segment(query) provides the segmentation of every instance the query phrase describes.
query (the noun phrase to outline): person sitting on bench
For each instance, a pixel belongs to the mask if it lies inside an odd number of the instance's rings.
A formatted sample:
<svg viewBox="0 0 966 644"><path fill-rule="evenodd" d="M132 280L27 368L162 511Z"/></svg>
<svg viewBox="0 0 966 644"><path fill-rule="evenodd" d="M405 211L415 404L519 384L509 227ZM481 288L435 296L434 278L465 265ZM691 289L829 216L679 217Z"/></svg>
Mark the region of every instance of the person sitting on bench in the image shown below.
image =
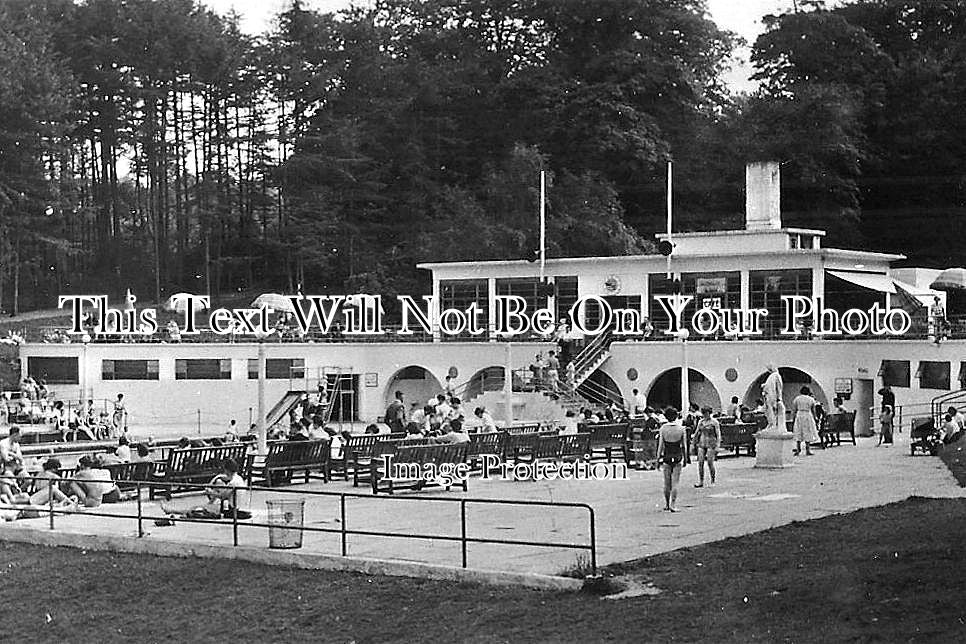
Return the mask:
<svg viewBox="0 0 966 644"><path fill-rule="evenodd" d="M77 497L79 503L91 508L99 506L103 503L116 503L121 500L119 491L112 479L110 471L103 469L95 468L94 460L90 456L84 455L78 461L78 466L74 478L69 487L70 493Z"/></svg>

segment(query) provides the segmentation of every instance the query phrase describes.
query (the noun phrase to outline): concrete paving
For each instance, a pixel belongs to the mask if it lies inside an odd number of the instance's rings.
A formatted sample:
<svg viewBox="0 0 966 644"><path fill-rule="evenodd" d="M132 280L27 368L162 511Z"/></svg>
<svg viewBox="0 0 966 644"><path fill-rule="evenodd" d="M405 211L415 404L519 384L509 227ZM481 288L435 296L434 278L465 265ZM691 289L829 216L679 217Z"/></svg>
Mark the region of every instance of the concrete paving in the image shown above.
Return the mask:
<svg viewBox="0 0 966 644"><path fill-rule="evenodd" d="M356 492L365 496L346 498L346 527L351 530L454 536L460 535L460 505L447 499L473 498L585 503L595 509L598 564L620 562L790 523L902 500L910 496L961 497L966 494L936 457L909 455L907 435L898 435L895 448L875 447L876 439L860 439L857 446L845 445L795 458L795 466L781 470L756 470L754 457L726 457L719 460L717 486L694 489L698 468L691 464L683 472L678 513L663 513L661 472L629 470L627 480L512 482L469 479L469 492L449 491L400 492L394 497L368 495L368 489L340 481L289 486L270 491L243 492L239 506L252 510L255 523L268 521L267 499L305 498L305 527L341 529L339 496L309 496L296 494L303 491ZM584 544L589 540L588 512L582 508L556 508L468 503L467 530L469 537ZM577 550L514 545L469 544L468 566L475 569L558 574L578 564ZM355 557L422 562L452 566L461 565L460 543L442 540L349 535L348 554ZM185 544L232 545L232 523L192 524L177 520L175 526L157 527L152 520L145 520L146 539ZM55 517L56 531L94 535L137 535L136 519L97 517L82 514ZM302 553L341 555L340 534L303 532ZM239 524L239 545L266 549L269 543L268 529ZM7 530L47 530L48 517L0 524L0 540ZM136 515L136 503L128 502L101 508L114 515ZM146 517L163 517L158 502L142 501ZM198 497L175 496L178 507L191 506Z"/></svg>

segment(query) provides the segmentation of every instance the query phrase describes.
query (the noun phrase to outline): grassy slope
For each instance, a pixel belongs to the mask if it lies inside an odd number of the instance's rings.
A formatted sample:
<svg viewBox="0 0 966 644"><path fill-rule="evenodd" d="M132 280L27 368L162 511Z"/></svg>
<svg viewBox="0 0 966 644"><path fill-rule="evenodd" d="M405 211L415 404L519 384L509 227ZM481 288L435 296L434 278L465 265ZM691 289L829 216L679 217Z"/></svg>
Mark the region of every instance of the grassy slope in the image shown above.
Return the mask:
<svg viewBox="0 0 966 644"><path fill-rule="evenodd" d="M17 601L8 605L3 634L11 641L219 641L236 640L311 641L480 641L808 641L876 640L966 641L966 551L960 545L966 518L966 500L914 500L786 526L752 535L670 553L614 567L620 574L642 576L664 591L659 596L610 601L583 594L562 594L429 581L286 569L223 561L167 559L132 555L115 555L0 543L0 595L7 597L17 588Z"/></svg>

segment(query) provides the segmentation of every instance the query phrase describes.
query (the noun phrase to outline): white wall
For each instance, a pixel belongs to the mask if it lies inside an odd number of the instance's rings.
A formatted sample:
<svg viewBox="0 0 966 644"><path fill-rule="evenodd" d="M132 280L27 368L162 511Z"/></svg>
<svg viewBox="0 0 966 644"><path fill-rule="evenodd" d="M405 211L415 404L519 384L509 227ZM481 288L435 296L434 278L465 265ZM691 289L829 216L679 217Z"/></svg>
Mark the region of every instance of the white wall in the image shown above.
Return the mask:
<svg viewBox="0 0 966 644"><path fill-rule="evenodd" d="M768 363L773 362L780 367L794 367L811 375L828 399L833 398L835 377L874 381L876 392L882 386L878 374L882 360L910 360L910 388L893 387L897 404L905 406L903 417L906 424L913 415L929 415L928 402L949 390L921 389L915 374L921 360L950 362L951 391L960 389L958 378L961 359L966 361L966 340L947 341L940 345L923 340L861 340L765 341L724 342L706 341L690 341L687 346L689 367L702 373L716 389L723 403L729 402L732 395L743 401L751 385L766 369ZM627 402L632 399L631 389L637 388L646 394L657 377L667 369L680 368L682 356L681 344L676 341L615 342L611 347L611 356L602 367L615 381ZM729 382L725 375L729 367L737 371L737 380ZM629 381L626 371L633 367L639 374L637 381ZM786 395L786 405L799 392L789 386ZM846 402L846 408L855 409L855 402Z"/></svg>
<svg viewBox="0 0 966 644"><path fill-rule="evenodd" d="M247 360L257 357L258 345L254 343L185 344L89 344L28 344L20 348L22 372L26 374L28 356L73 356L79 358L80 385L52 385L57 397L75 400L81 395L97 399L114 399L118 393L124 393L132 427L156 425L195 425L200 411L204 431L222 431L232 417L243 427L248 423L250 408L257 409L257 380L248 380ZM304 358L307 377L311 379L324 368L338 366L360 375L359 420L370 422L383 414L392 376L404 367L414 365L424 367L441 383L452 366L458 369L457 383L461 384L481 369L506 363L506 344L481 342L461 343L357 342L353 343L290 343L265 345L267 358ZM101 372L103 359L159 359L159 380L102 381ZM175 359L215 358L232 360L232 380L175 380L174 368ZM523 369L539 350L546 351L547 345L519 342L511 347L513 369ZM270 409L292 385L304 386L304 382L291 383L287 380L267 380L266 411ZM376 373L376 386L365 387L365 373Z"/></svg>

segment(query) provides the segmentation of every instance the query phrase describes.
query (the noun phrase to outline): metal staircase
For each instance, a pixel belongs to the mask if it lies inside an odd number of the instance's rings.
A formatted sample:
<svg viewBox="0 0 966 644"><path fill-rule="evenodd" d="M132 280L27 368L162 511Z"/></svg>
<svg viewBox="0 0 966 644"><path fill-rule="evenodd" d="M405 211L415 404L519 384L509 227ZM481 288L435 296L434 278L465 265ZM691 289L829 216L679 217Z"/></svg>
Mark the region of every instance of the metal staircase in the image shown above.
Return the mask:
<svg viewBox="0 0 966 644"><path fill-rule="evenodd" d="M610 357L609 348L613 338L611 332L608 330L598 335L577 354L573 359L575 370L575 385L578 387L584 383L591 374L595 371Z"/></svg>

